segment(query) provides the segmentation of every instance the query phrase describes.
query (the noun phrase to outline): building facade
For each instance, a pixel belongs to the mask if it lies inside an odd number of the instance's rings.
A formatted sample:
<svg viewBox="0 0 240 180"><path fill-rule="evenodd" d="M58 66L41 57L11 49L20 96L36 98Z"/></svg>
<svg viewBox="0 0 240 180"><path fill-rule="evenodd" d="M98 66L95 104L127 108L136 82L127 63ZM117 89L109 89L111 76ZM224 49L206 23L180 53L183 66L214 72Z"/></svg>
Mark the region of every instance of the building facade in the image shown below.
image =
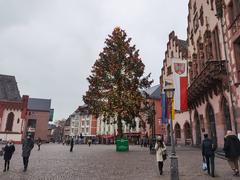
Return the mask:
<svg viewBox="0 0 240 180"><path fill-rule="evenodd" d="M12 140L16 143L21 143L21 142L23 138L24 131L24 127L26 123L26 116L27 112L28 96L23 96L21 99L20 95L15 77L13 76L4 75L0 75L0 139L4 141L11 140Z"/></svg>
<svg viewBox="0 0 240 180"><path fill-rule="evenodd" d="M26 126L23 128L25 128L25 132L32 135L32 136L35 140L39 138L44 141L48 141L48 125L52 115L51 116L51 112L53 115L53 109L51 109L51 100L49 99L29 98L28 104L27 117Z"/></svg>
<svg viewBox="0 0 240 180"><path fill-rule="evenodd" d="M225 1L225 6L221 6L221 1L217 0L208 1L202 0L190 0L188 7L189 11L187 32L188 38L189 70L188 104L190 109L193 135L193 141L195 145L200 145L203 138L203 134L207 133L214 141L219 148L223 147L224 141L224 136L227 130L233 130L237 132L237 128L239 125L239 89L237 84L238 80L237 64L236 57L238 60L239 54L234 50L238 49L237 43L238 45L237 35L240 29L234 26L234 33L230 25L239 22L236 14L239 9L239 1L231 1ZM215 15L221 15L221 11L225 12L223 18L220 18ZM233 2L234 2L234 11L230 9L233 8Z"/></svg>
<svg viewBox="0 0 240 180"><path fill-rule="evenodd" d="M160 90L163 94L164 92L164 88L168 86L168 83L173 83L173 60L176 59L184 61L187 61L188 57L187 41L183 40L180 39L176 36L174 31L173 31L169 34L169 38L167 44L167 49L165 52L165 57L163 61L163 66L161 70L160 81L160 86L161 84ZM191 143L191 137L192 139L191 130L191 124L190 120L189 111L182 112L178 111L175 111L174 119L173 122L173 126L175 139L177 144L187 144ZM170 122L166 123L168 124L162 125L162 130L165 137L165 141L170 144Z"/></svg>
<svg viewBox="0 0 240 180"><path fill-rule="evenodd" d="M224 15L223 17L225 25L225 41L227 42L227 46L228 52L227 50L228 60L230 65L229 70L230 68L230 75L232 83L232 87L231 85L233 96L233 100L234 110L235 118L234 116L235 131L239 133L240 133L240 95L239 97L240 91L240 86L239 88L240 82L240 1L238 0L226 0L223 2L225 2L223 11Z"/></svg>

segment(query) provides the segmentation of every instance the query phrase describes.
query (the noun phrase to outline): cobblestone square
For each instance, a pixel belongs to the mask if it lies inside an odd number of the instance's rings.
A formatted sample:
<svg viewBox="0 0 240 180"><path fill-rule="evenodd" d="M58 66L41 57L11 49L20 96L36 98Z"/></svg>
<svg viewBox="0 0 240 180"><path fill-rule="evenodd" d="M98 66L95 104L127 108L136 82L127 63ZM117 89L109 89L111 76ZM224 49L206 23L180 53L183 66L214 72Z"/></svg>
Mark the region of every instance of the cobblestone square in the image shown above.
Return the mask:
<svg viewBox="0 0 240 180"><path fill-rule="evenodd" d="M115 152L115 145L93 145L89 147L86 145L75 145L72 153L69 152L69 146L64 146L60 144L45 144L41 146L41 151L37 151L37 147L35 146L30 157L29 167L26 173L22 172L23 168L21 156L21 146L16 144L16 151L11 161L10 167L10 171L2 173L4 161L1 159L1 166L0 179L3 180L56 180L132 180L148 180L169 179L169 158L164 165L164 175L160 177L155 159L155 155L150 155L148 148L142 148L139 146L130 146L130 152ZM179 165L180 179L183 180L203 180L214 179L206 175L206 173L201 170L201 153L199 149L182 147L177 147L177 154L179 158ZM216 179L233 180L230 169L226 161L216 158Z"/></svg>

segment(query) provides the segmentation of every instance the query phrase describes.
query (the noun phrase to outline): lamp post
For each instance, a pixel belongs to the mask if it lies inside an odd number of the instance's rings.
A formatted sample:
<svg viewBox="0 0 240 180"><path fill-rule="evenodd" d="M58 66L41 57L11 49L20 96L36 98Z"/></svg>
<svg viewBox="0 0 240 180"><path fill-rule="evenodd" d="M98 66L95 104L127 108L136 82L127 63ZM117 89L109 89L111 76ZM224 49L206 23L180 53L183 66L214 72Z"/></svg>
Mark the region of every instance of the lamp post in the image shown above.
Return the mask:
<svg viewBox="0 0 240 180"><path fill-rule="evenodd" d="M173 133L173 127L172 112L172 102L174 95L174 88L166 88L164 89L167 99L169 100L167 101L168 103L171 114L170 112L170 124L171 140L171 155L170 157L171 161L170 168L171 180L179 180L178 167L178 159L176 155L175 144Z"/></svg>

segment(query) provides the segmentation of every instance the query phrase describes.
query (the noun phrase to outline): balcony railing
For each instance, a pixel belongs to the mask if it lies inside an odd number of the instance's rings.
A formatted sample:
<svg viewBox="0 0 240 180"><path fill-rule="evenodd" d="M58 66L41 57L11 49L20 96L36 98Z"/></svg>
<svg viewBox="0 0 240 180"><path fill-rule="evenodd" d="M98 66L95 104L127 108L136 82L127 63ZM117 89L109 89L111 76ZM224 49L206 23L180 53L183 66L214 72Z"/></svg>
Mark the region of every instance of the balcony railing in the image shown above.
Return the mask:
<svg viewBox="0 0 240 180"><path fill-rule="evenodd" d="M193 81L191 83L188 89L188 105L190 109L192 109L199 105L207 100L209 95L212 97L213 93L217 95L218 93L227 87L227 82L226 84L227 78L227 73L225 63L227 62L223 60L220 61L209 61L207 62L205 67L204 68L197 77L195 77Z"/></svg>

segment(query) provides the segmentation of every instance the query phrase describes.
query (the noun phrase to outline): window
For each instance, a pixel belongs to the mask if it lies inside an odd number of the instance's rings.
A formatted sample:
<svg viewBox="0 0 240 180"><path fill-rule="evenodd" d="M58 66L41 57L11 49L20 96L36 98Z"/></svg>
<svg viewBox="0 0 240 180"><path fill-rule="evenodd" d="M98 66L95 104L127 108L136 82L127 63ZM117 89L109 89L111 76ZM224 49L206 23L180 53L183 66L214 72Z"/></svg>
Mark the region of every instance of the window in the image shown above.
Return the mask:
<svg viewBox="0 0 240 180"><path fill-rule="evenodd" d="M19 125L20 120L18 117L17 122Z"/></svg>
<svg viewBox="0 0 240 180"><path fill-rule="evenodd" d="M89 128L86 128L86 133L89 133Z"/></svg>
<svg viewBox="0 0 240 180"><path fill-rule="evenodd" d="M86 121L86 125L89 126L89 121Z"/></svg>
<svg viewBox="0 0 240 180"><path fill-rule="evenodd" d="M215 60L221 60L221 53L220 48L219 37L219 33L218 26L215 26L217 27L213 30L212 34L213 48L214 61Z"/></svg>
<svg viewBox="0 0 240 180"><path fill-rule="evenodd" d="M171 66L168 66L167 71L167 75L173 74L172 73L172 71Z"/></svg>
<svg viewBox="0 0 240 180"><path fill-rule="evenodd" d="M197 31L199 26L198 18L198 14L197 12L193 20L193 27L195 34L196 32Z"/></svg>
<svg viewBox="0 0 240 180"><path fill-rule="evenodd" d="M213 0L209 0L211 1L211 10L214 10L213 5Z"/></svg>
<svg viewBox="0 0 240 180"><path fill-rule="evenodd" d="M177 123L175 126L175 137L177 138L181 138L181 129L179 124Z"/></svg>
<svg viewBox="0 0 240 180"><path fill-rule="evenodd" d="M36 119L30 119L29 118L27 127L36 128Z"/></svg>
<svg viewBox="0 0 240 180"><path fill-rule="evenodd" d="M86 125L85 124L83 120L82 122L82 126Z"/></svg>
<svg viewBox="0 0 240 180"><path fill-rule="evenodd" d="M202 27L204 24L204 19L203 10L203 6L201 6L200 11L200 17L199 17L201 25Z"/></svg>
<svg viewBox="0 0 240 180"><path fill-rule="evenodd" d="M211 33L208 29L204 34L205 51L206 59L207 60L212 60L213 58L212 42L211 37Z"/></svg>
<svg viewBox="0 0 240 180"><path fill-rule="evenodd" d="M12 112L10 112L7 117L7 121L5 130L8 131L12 131L13 124L14 120L14 113Z"/></svg>
<svg viewBox="0 0 240 180"><path fill-rule="evenodd" d="M192 137L191 134L191 128L189 123L187 121L184 125L185 137L186 139L190 139Z"/></svg>
<svg viewBox="0 0 240 180"><path fill-rule="evenodd" d="M240 14L240 1L238 0L233 0L229 3L228 8L229 18L230 26Z"/></svg>
<svg viewBox="0 0 240 180"><path fill-rule="evenodd" d="M235 62L236 63L237 71L238 80L240 83L240 36L233 44L234 48Z"/></svg>
<svg viewBox="0 0 240 180"><path fill-rule="evenodd" d="M84 133L85 132L83 127L82 129L82 133Z"/></svg>
<svg viewBox="0 0 240 180"><path fill-rule="evenodd" d="M195 1L193 6L194 14L196 12L197 8L196 1Z"/></svg>

